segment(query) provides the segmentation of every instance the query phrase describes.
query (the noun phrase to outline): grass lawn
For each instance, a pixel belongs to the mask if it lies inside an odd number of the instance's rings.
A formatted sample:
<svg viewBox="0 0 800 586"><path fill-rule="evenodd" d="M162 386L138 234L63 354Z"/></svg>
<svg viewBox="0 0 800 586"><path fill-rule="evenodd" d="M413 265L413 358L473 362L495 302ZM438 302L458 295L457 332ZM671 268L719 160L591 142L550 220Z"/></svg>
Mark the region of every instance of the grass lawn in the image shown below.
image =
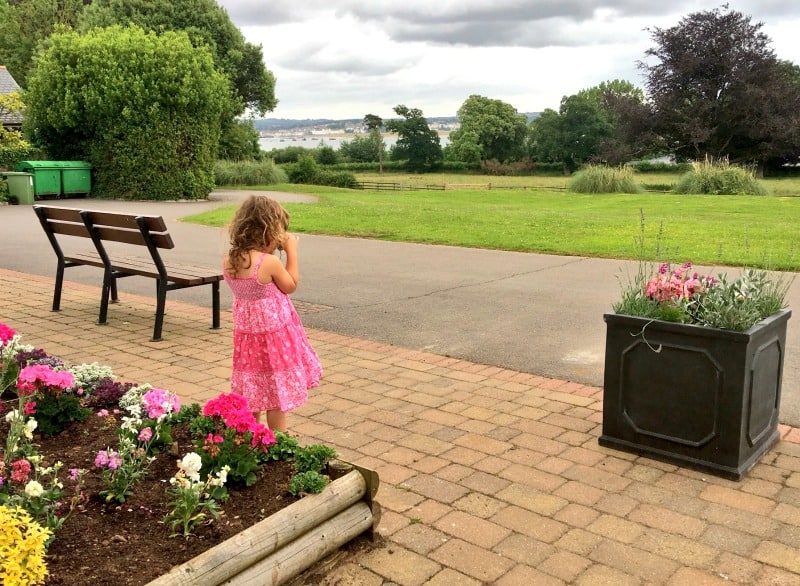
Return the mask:
<svg viewBox="0 0 800 586"><path fill-rule="evenodd" d="M691 196L660 193L587 195L542 188L472 189L432 191L375 192L302 185L263 186L266 190L308 193L319 197L318 204L284 204L292 215L291 230L308 233L530 252L610 258L639 258L641 249L648 260L690 261L701 265L766 267L781 270L800 270L800 197L772 196ZM236 206L228 206L183 220L221 227L229 223ZM458 176L462 184L507 178ZM545 177L515 179L554 181L566 179ZM432 175L420 176L429 183L434 183ZM636 242L644 235L643 249Z"/></svg>

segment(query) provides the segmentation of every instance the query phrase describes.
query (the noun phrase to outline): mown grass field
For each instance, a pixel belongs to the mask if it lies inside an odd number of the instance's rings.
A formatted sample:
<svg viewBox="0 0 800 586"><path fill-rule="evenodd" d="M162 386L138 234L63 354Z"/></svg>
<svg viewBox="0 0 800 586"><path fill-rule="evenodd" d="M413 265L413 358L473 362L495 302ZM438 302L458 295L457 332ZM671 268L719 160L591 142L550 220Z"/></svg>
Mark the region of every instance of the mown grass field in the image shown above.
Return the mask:
<svg viewBox="0 0 800 586"><path fill-rule="evenodd" d="M566 185L566 178L536 177L504 177L428 175L382 175L380 181L395 180L401 184L414 177L424 182L467 183L493 182L493 189L470 188L432 191L375 192L303 185L261 186L266 190L308 193L320 198L318 204L284 204L292 215L291 230L308 233L566 255L613 258L684 261L713 266L748 266L797 271L800 267L800 198L783 195L761 196L692 196L664 193L587 195L552 189ZM228 206L185 220L220 227L228 223L236 207ZM765 181L773 192L800 190L800 179ZM647 173L648 178L659 177L658 181L675 182L675 175L661 177ZM503 179L504 189L495 188L494 182ZM359 175L359 179L372 181L365 175ZM644 246L638 245L643 235Z"/></svg>

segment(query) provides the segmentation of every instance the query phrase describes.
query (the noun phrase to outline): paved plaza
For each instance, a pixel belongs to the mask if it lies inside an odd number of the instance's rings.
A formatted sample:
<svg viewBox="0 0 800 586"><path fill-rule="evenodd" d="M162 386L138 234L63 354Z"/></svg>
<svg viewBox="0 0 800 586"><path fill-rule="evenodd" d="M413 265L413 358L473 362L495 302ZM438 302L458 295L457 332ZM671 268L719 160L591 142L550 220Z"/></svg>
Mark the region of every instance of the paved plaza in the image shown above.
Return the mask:
<svg viewBox="0 0 800 586"><path fill-rule="evenodd" d="M325 568L327 585L595 585L658 584L695 586L705 584L792 585L800 584L800 428L780 425L782 439L741 482L730 481L598 446L602 408L602 388L422 351L311 327L307 332L326 369L321 386L312 391L309 402L290 415L289 428L304 443L324 443L335 447L341 458L377 471L381 482L377 500L381 505L378 548L339 556ZM0 270L0 319L22 334L22 340L74 364L96 362L110 366L120 379L150 384L177 392L184 401L202 402L228 390L232 344L230 311L222 311L222 329L210 331L210 309L168 297L163 342L151 343L154 297L121 291L121 302L111 306L108 325L96 326L100 289L87 283L66 282L61 313L50 312L53 278L4 268ZM309 301L295 303L305 322L326 309Z"/></svg>

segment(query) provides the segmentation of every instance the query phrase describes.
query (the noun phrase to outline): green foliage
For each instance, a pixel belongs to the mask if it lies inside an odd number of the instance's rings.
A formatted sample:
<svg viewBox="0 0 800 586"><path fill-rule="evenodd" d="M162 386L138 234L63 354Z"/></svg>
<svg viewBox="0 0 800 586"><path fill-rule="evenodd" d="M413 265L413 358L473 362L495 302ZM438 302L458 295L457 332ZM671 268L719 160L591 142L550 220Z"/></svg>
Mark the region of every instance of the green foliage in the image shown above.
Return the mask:
<svg viewBox="0 0 800 586"><path fill-rule="evenodd" d="M4 178L0 177L0 202L9 202L9 197L8 184Z"/></svg>
<svg viewBox="0 0 800 586"><path fill-rule="evenodd" d="M318 472L314 471L309 471L294 475L290 480L289 491L292 495L297 496L303 493L316 494L320 493L329 483L329 479Z"/></svg>
<svg viewBox="0 0 800 586"><path fill-rule="evenodd" d="M298 441L294 438L283 432L278 431L274 433L276 443L270 446L265 454L265 460L282 461L289 461L294 459L296 453L300 448Z"/></svg>
<svg viewBox="0 0 800 586"><path fill-rule="evenodd" d="M492 176L513 176L532 175L535 168L534 164L528 160L524 160L508 163L503 163L495 159L481 161L481 173Z"/></svg>
<svg viewBox="0 0 800 586"><path fill-rule="evenodd" d="M314 444L299 449L295 451L295 467L298 472L302 473L311 471L322 472L329 460L336 457L336 450L326 445Z"/></svg>
<svg viewBox="0 0 800 586"><path fill-rule="evenodd" d="M572 177L568 184L568 190L578 193L641 193L643 189L633 178L633 171L628 167L613 167L602 165L588 165Z"/></svg>
<svg viewBox="0 0 800 586"><path fill-rule="evenodd" d="M302 156L313 156L314 149L298 146L290 146L282 149L272 149L264 154L265 157L273 160L276 164L297 163Z"/></svg>
<svg viewBox="0 0 800 586"><path fill-rule="evenodd" d="M439 167L443 159L443 154L438 133L430 128L420 109L414 108L409 108L404 105L399 105L394 108L395 113L402 116L405 120L391 120L386 123L386 130L390 132L396 132L399 136L398 140L391 152L391 159L406 161L406 169L416 173L428 171Z"/></svg>
<svg viewBox="0 0 800 586"><path fill-rule="evenodd" d="M770 46L771 40L762 30L763 25L724 4L718 8L688 14L676 25L666 29L655 27L650 31L654 46L645 52L646 62L643 66L647 78L646 85L652 104L654 129L679 159L693 159L706 154L717 158L728 157L733 161L799 160L800 150L797 140L797 113L800 109L800 87L797 67L779 60Z"/></svg>
<svg viewBox="0 0 800 586"><path fill-rule="evenodd" d="M512 162L523 158L526 138L528 134L527 117L507 103L477 95L471 95L461 106L458 111L460 127L450 134L453 158L467 162L493 159L503 162Z"/></svg>
<svg viewBox="0 0 800 586"><path fill-rule="evenodd" d="M80 22L80 30L85 33L93 28L117 25L134 25L148 32L163 33L169 31L187 33L194 47L206 47L211 53L215 68L223 73L229 81L234 93L236 106L229 114L231 119L249 109L260 114L273 110L277 103L274 93L275 81L274 75L265 68L261 47L245 41L243 35L232 22L224 8L214 0L141 0L134 2L127 0L94 0L85 10Z"/></svg>
<svg viewBox="0 0 800 586"><path fill-rule="evenodd" d="M127 199L204 199L214 186L213 169L222 118L231 108L230 92L225 77L217 72L207 48L193 48L186 33L167 32L159 36L134 27L94 29L82 36L72 33L54 34L38 59L36 68L29 81L26 123L36 144L44 147L53 158L66 160L89 159L94 169L93 193L100 197Z"/></svg>
<svg viewBox="0 0 800 586"><path fill-rule="evenodd" d="M691 163L677 163L649 161L640 161L629 164L637 173L684 173L691 170Z"/></svg>
<svg viewBox="0 0 800 586"><path fill-rule="evenodd" d="M253 125L251 118L246 120L235 120L230 124L226 124L222 131L219 142L218 157L222 159L235 161L259 159L260 154L259 136Z"/></svg>
<svg viewBox="0 0 800 586"><path fill-rule="evenodd" d="M60 433L73 422L82 422L91 414L91 410L83 407L78 397L68 392L63 392L59 394L47 392L36 396L36 412L35 417L38 424L37 430L45 436L52 436Z"/></svg>
<svg viewBox="0 0 800 586"><path fill-rule="evenodd" d="M284 166L289 178L292 183L298 183L316 185L326 185L335 187L348 188L352 187L356 183L356 178L353 173L346 171L336 171L319 167L314 157L307 155L302 155L296 164L288 164Z"/></svg>
<svg viewBox="0 0 800 586"><path fill-rule="evenodd" d="M48 38L52 33L70 29L76 26L84 9L84 0L27 0L6 3L0 1L0 64L4 64L21 87L27 88L27 80L34 67L33 58L38 44Z"/></svg>
<svg viewBox="0 0 800 586"><path fill-rule="evenodd" d="M759 183L752 171L740 166L730 164L727 159L714 161L707 158L705 161L692 163L692 169L681 177L674 189L675 193L692 194L735 195L767 195L767 189Z"/></svg>
<svg viewBox="0 0 800 586"><path fill-rule="evenodd" d="M337 163L339 159L339 153L331 147L326 145L321 144L314 150L315 158L320 165L333 165Z"/></svg>
<svg viewBox="0 0 800 586"><path fill-rule="evenodd" d="M288 176L285 171L276 165L272 160L254 161L231 161L217 160L214 165L214 178L217 186L250 185L264 186L288 182Z"/></svg>
<svg viewBox="0 0 800 586"><path fill-rule="evenodd" d="M342 142L339 148L339 154L343 161L352 163L375 162L379 162L380 152L385 152L385 148L383 142L377 134L371 134L366 136L355 136L351 139Z"/></svg>

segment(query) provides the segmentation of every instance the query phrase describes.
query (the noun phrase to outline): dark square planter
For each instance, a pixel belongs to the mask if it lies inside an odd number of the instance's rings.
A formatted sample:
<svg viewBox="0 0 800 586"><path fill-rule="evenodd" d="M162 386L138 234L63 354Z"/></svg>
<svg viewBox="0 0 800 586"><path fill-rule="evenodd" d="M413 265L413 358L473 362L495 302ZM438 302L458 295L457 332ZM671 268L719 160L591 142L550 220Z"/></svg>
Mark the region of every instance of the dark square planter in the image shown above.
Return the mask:
<svg viewBox="0 0 800 586"><path fill-rule="evenodd" d="M743 333L608 313L603 316L607 324L601 445L640 454L739 481L780 438L777 430L787 322L792 312L786 309L767 318Z"/></svg>

